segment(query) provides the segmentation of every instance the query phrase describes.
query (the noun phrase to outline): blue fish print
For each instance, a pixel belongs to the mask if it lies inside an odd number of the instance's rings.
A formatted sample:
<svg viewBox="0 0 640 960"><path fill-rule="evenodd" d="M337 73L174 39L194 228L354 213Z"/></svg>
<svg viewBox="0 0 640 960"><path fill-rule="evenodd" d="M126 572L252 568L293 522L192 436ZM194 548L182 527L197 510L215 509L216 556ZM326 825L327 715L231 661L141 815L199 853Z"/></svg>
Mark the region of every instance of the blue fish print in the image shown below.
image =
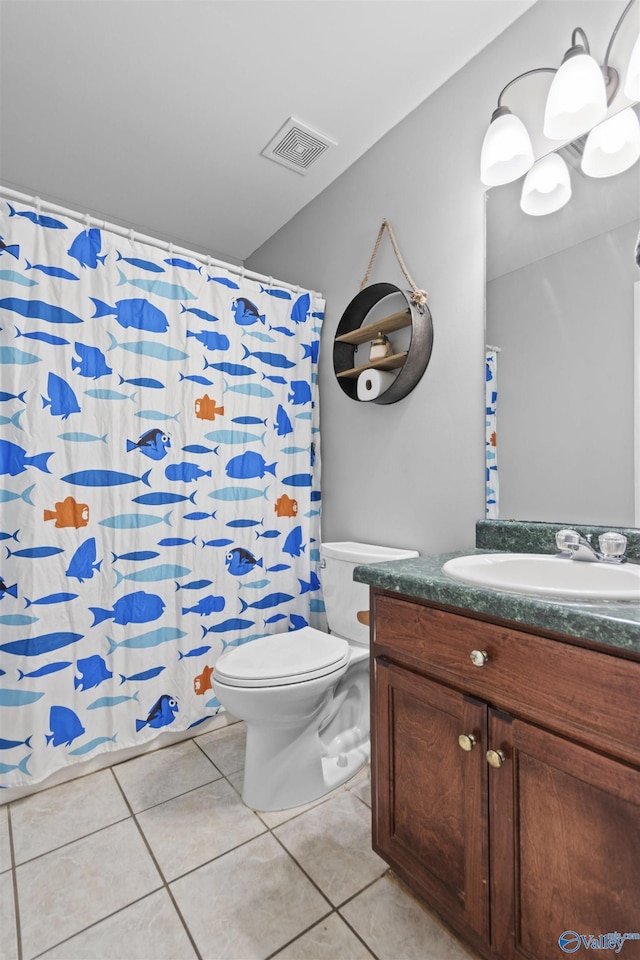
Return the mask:
<svg viewBox="0 0 640 960"><path fill-rule="evenodd" d="M117 735L116 733L113 737L102 736L96 737L87 743L67 752L72 756L76 755L78 756L83 755L95 749L103 743L111 742L116 743L117 741Z"/></svg>
<svg viewBox="0 0 640 960"><path fill-rule="evenodd" d="M112 619L115 624L125 625L132 623L141 623L153 621L161 617L165 607L164 599L154 594L149 594L142 591L138 591L123 596L116 601L111 610L97 607L89 607L89 611L94 615L93 627L106 620Z"/></svg>
<svg viewBox="0 0 640 960"><path fill-rule="evenodd" d="M9 441L0 440L0 475L5 474L16 476L23 472L29 467L33 467L45 473L51 473L48 467L48 460L54 453L50 452L29 456L23 448Z"/></svg>
<svg viewBox="0 0 640 960"><path fill-rule="evenodd" d="M204 369L212 368L217 370L230 376L249 376L256 373L255 369L244 365L228 362L216 362L210 363L205 360L205 365Z"/></svg>
<svg viewBox="0 0 640 960"><path fill-rule="evenodd" d="M11 641L0 645L0 650L16 656L37 656L54 651L82 639L84 635L63 631L44 635Z"/></svg>
<svg viewBox="0 0 640 960"><path fill-rule="evenodd" d="M108 655L112 654L115 650L121 647L132 649L142 649L149 648L184 637L186 632L174 627L162 627L134 637L129 637L117 643L107 636L109 646Z"/></svg>
<svg viewBox="0 0 640 960"><path fill-rule="evenodd" d="M281 354L265 351L249 351L245 345L242 345L244 353L242 359L244 360L253 357L268 365L280 368L288 368L295 367L295 363Z"/></svg>
<svg viewBox="0 0 640 960"><path fill-rule="evenodd" d="M46 275L62 279L73 280L77 281L80 279L76 275L62 268L38 264L32 265L27 259L26 262L25 270L35 269Z"/></svg>
<svg viewBox="0 0 640 960"><path fill-rule="evenodd" d="M17 707L33 703L45 696L43 692L34 692L4 688L0 690L0 706Z"/></svg>
<svg viewBox="0 0 640 960"><path fill-rule="evenodd" d="M0 600L4 598L6 594L15 597L13 598L18 598L18 588L17 584L12 585L11 587L7 586L5 582L0 577Z"/></svg>
<svg viewBox="0 0 640 960"><path fill-rule="evenodd" d="M268 609L290 601L294 599L292 595L281 592L277 592L263 597L252 603L246 603L241 597L241 603L242 607L240 613L242 613L249 608L254 608L260 610Z"/></svg>
<svg viewBox="0 0 640 960"><path fill-rule="evenodd" d="M263 456L257 452L247 451L246 452L230 459L226 464L225 471L228 477L235 479L248 479L257 477L262 478L267 473L271 473L275 478L276 474L276 463L267 464Z"/></svg>
<svg viewBox="0 0 640 960"><path fill-rule="evenodd" d="M18 746L25 746L29 749L32 749L31 742L32 734L24 740L8 740L0 738L0 749L11 749Z"/></svg>
<svg viewBox="0 0 640 960"><path fill-rule="evenodd" d="M128 278L118 269L119 280L117 285L129 284L150 293L167 299L180 300L190 300L197 299L196 295L183 286L159 280L135 279Z"/></svg>
<svg viewBox="0 0 640 960"><path fill-rule="evenodd" d="M203 579L186 584L176 584L176 591L179 589L185 589L196 590L203 589L208 586L212 585L212 581Z"/></svg>
<svg viewBox="0 0 640 960"><path fill-rule="evenodd" d="M279 326L271 326L270 324L269 329L275 332L277 332L286 336L291 337L295 336L294 332L285 327Z"/></svg>
<svg viewBox="0 0 640 960"><path fill-rule="evenodd" d="M202 548L209 547L219 547L226 546L233 542L231 539L225 538L221 538L208 541L202 540Z"/></svg>
<svg viewBox="0 0 640 960"><path fill-rule="evenodd" d="M164 260L164 262L170 266L179 267L185 269L189 269L201 273L202 267L180 258L173 257Z"/></svg>
<svg viewBox="0 0 640 960"><path fill-rule="evenodd" d="M178 656L179 660L190 657L198 657L203 655L212 649L209 644L208 646L202 646L194 648L186 653L179 651Z"/></svg>
<svg viewBox="0 0 640 960"><path fill-rule="evenodd" d="M196 545L196 536L190 539L186 538L169 537L171 538L165 538L158 542L158 546L164 547L185 546L188 544Z"/></svg>
<svg viewBox="0 0 640 960"><path fill-rule="evenodd" d="M282 479L282 483L292 486L304 487L305 486L311 486L312 482L312 476L309 474L295 474Z"/></svg>
<svg viewBox="0 0 640 960"><path fill-rule="evenodd" d="M236 547L229 551L224 559L229 573L235 576L243 576L252 572L255 566L263 566L263 559L258 559L245 549Z"/></svg>
<svg viewBox="0 0 640 960"><path fill-rule="evenodd" d="M212 477L212 470L204 471L196 464L186 462L182 462L177 464L172 464L165 468L165 475L168 480L189 482L194 481L204 476Z"/></svg>
<svg viewBox="0 0 640 960"><path fill-rule="evenodd" d="M99 253L102 243L100 230L96 228L82 231L76 236L67 252L69 256L78 261L81 267L85 268L96 269L99 261L103 265L107 255L100 256Z"/></svg>
<svg viewBox="0 0 640 960"><path fill-rule="evenodd" d="M262 532L255 531L257 539L262 538L276 538L281 535L281 531L272 529L273 530L267 530L261 533Z"/></svg>
<svg viewBox="0 0 640 960"><path fill-rule="evenodd" d="M236 393L264 398L274 397L273 391L263 385L254 383L246 383L230 384L224 383L223 392L231 391Z"/></svg>
<svg viewBox="0 0 640 960"><path fill-rule="evenodd" d="M259 525L264 521L253 520L246 518L244 519L239 519L227 522L225 526L236 528L246 527Z"/></svg>
<svg viewBox="0 0 640 960"><path fill-rule="evenodd" d="M4 489L0 489L0 502L8 502L13 500L20 499L32 506L34 506L33 501L29 498L36 484L32 484L21 493L22 494ZM0 462L1 460L1 453L0 455Z"/></svg>
<svg viewBox="0 0 640 960"><path fill-rule="evenodd" d="M186 336L196 338L206 349L213 350L227 350L231 347L229 339L225 334L221 334L214 331L203 330L197 333L190 331L186 331Z"/></svg>
<svg viewBox="0 0 640 960"><path fill-rule="evenodd" d="M300 323L304 323L308 318L310 307L310 295L306 293L298 297L292 308L291 315L291 320L297 324Z"/></svg>
<svg viewBox="0 0 640 960"><path fill-rule="evenodd" d="M171 420L178 421L180 414L179 412L174 415L171 415L160 411L152 410L142 410L136 412L135 416L141 419L146 419L158 421L166 421Z"/></svg>
<svg viewBox="0 0 640 960"><path fill-rule="evenodd" d="M222 429L218 429L205 434L205 438L215 443L230 444L240 444L245 445L251 442L261 440L264 444L264 434L261 436L246 431Z"/></svg>
<svg viewBox="0 0 640 960"><path fill-rule="evenodd" d="M15 541L15 542L19 542L19 538L18 535L21 529L17 529L14 533L0 532L0 540L7 540L11 539Z"/></svg>
<svg viewBox="0 0 640 960"><path fill-rule="evenodd" d="M0 425L6 425L10 424L16 428L24 432L23 428L20 424L20 419L25 412L24 408L15 412L12 416L8 417L0 416Z"/></svg>
<svg viewBox="0 0 640 960"><path fill-rule="evenodd" d="M8 614L0 616L0 624L8 626L27 626L38 621L39 618L20 614Z"/></svg>
<svg viewBox="0 0 640 960"><path fill-rule="evenodd" d="M52 229L67 229L67 225L55 218L32 211L23 211L17 212L13 206L7 202L9 209L9 217L17 216L26 218L26 219L39 226Z"/></svg>
<svg viewBox="0 0 640 960"><path fill-rule="evenodd" d="M202 627L203 635L203 639L209 633L225 633L234 630L239 630L246 629L254 625L256 621L250 621L238 618L230 618L218 624L215 624L209 627Z"/></svg>
<svg viewBox="0 0 640 960"><path fill-rule="evenodd" d="M102 697L93 702L86 707L87 710L105 708L112 708L124 702L132 700L138 700L138 690L136 693L131 696L108 696Z"/></svg>
<svg viewBox="0 0 640 960"><path fill-rule="evenodd" d="M73 556L65 576L77 579L81 584L86 580L93 579L94 571L99 572L102 561L96 561L96 541L94 537L91 537L78 547Z"/></svg>
<svg viewBox="0 0 640 960"><path fill-rule="evenodd" d="M278 436L285 436L293 432L293 428L291 421L282 404L279 404L277 409L276 420L274 426Z"/></svg>
<svg viewBox="0 0 640 960"><path fill-rule="evenodd" d="M254 416L241 416L232 418L232 423L237 423L241 425L256 425L260 424L266 427L268 418L262 419L258 417Z"/></svg>
<svg viewBox="0 0 640 960"><path fill-rule="evenodd" d="M270 289L266 288L261 285L260 288L260 292L275 298L282 299L291 300L291 295L288 291L281 289Z"/></svg>
<svg viewBox="0 0 640 960"><path fill-rule="evenodd" d="M196 511L182 516L184 520L197 521L209 519L215 519L216 514L215 510L213 513L208 513L201 511Z"/></svg>
<svg viewBox="0 0 640 960"><path fill-rule="evenodd" d="M189 613L194 613L203 616L207 616L215 612L221 612L225 606L225 600L223 596L218 596L210 595L200 599L196 605L191 607L182 607L182 614L183 616Z"/></svg>
<svg viewBox="0 0 640 960"><path fill-rule="evenodd" d="M289 533L282 548L282 552L286 553L293 557L297 557L304 551L305 547L302 543L303 536L301 526L296 526Z"/></svg>
<svg viewBox="0 0 640 960"><path fill-rule="evenodd" d="M28 754L17 764L0 763L0 775L12 772L12 771L17 770L23 774L29 776L31 775L28 769L28 763L31 758L32 754Z"/></svg>
<svg viewBox="0 0 640 960"><path fill-rule="evenodd" d="M29 365L37 362L41 362L41 358L13 347L0 346L0 364L5 365Z"/></svg>
<svg viewBox="0 0 640 960"><path fill-rule="evenodd" d="M31 319L40 319L52 323L68 324L73 323L83 323L82 318L77 316L66 309L37 300L25 300L18 298L3 298L0 302L0 309L9 310Z"/></svg>
<svg viewBox="0 0 640 960"><path fill-rule="evenodd" d="M318 364L320 341L316 340L309 344L302 344L303 350L303 359L309 358L313 364Z"/></svg>
<svg viewBox="0 0 640 960"><path fill-rule="evenodd" d="M156 379L143 377L126 379L119 375L119 385L126 383L139 387L144 387L152 389L165 389L165 385Z"/></svg>
<svg viewBox="0 0 640 960"><path fill-rule="evenodd" d="M27 673L24 672L18 668L19 681L25 678L38 678L67 668L72 665L71 661L61 661L45 665L45 666Z"/></svg>
<svg viewBox="0 0 640 960"><path fill-rule="evenodd" d="M132 502L147 506L166 505L185 501L189 501L195 505L195 498L197 491L196 489L192 494L188 496L180 494L167 492L155 492L138 496Z"/></svg>
<svg viewBox="0 0 640 960"><path fill-rule="evenodd" d="M130 395L124 394L114 390L100 388L102 389L93 389L85 391L85 395L98 400L112 400L116 401L128 399L135 403L136 397L136 392Z"/></svg>
<svg viewBox="0 0 640 960"><path fill-rule="evenodd" d="M199 375L185 375L180 372L179 375L179 382L187 380L193 382L206 386L213 386L214 382L207 378L203 376Z"/></svg>
<svg viewBox="0 0 640 960"><path fill-rule="evenodd" d="M240 297L233 301L231 308L236 324L243 326L251 325L257 322L265 323L265 315L259 313L258 307L245 297Z"/></svg>
<svg viewBox="0 0 640 960"><path fill-rule="evenodd" d="M146 726L156 728L160 728L168 725L172 723L179 709L177 699L168 694L163 694L153 706L145 720L136 719L136 733Z"/></svg>
<svg viewBox="0 0 640 960"><path fill-rule="evenodd" d="M150 486L149 477L151 470L148 471L141 477L109 470L98 470L86 469L65 476L60 479L74 485L92 487L102 487L122 485L134 482L143 482L146 486Z"/></svg>
<svg viewBox="0 0 640 960"><path fill-rule="evenodd" d="M301 595L307 592L320 589L321 583L316 573L311 570L309 582L299 579L300 587L301 587L300 592Z"/></svg>
<svg viewBox="0 0 640 960"><path fill-rule="evenodd" d="M35 331L24 333L21 332L17 326L15 326L16 334L16 338L21 337L27 339L37 340L53 346L59 346L68 345L69 341L64 338L41 331Z"/></svg>
<svg viewBox="0 0 640 960"><path fill-rule="evenodd" d="M9 393L4 391L0 391L0 402L7 402L16 399L24 403L25 403L26 390L17 395Z"/></svg>
<svg viewBox="0 0 640 960"><path fill-rule="evenodd" d="M106 333L110 340L109 351L118 347L135 354L152 358L167 362L189 360L189 355L183 351L157 342L148 340L128 342L118 342L113 335Z"/></svg>
<svg viewBox="0 0 640 960"><path fill-rule="evenodd" d="M51 372L48 375L48 398L42 397L42 401L43 409L49 405L51 416L59 416L65 421L70 414L82 412L76 396L73 390L64 379Z"/></svg>
<svg viewBox="0 0 640 960"><path fill-rule="evenodd" d="M54 747L64 744L68 746L78 737L85 733L85 729L82 725L79 718L75 712L69 708L61 705L53 705L50 709L49 725L51 729L51 733L46 735L46 740L47 744L52 743Z"/></svg>
<svg viewBox="0 0 640 960"><path fill-rule="evenodd" d="M153 272L165 272L165 270L162 266L147 260L131 257L124 257L120 252L116 250L116 262L123 261L135 267Z"/></svg>
<svg viewBox="0 0 640 960"><path fill-rule="evenodd" d="M284 377L280 376L271 375L267 375L263 373L262 375L262 379L274 383L285 385L287 381Z"/></svg>
<svg viewBox="0 0 640 960"><path fill-rule="evenodd" d="M182 447L182 451L185 452L195 454L203 454L216 453L217 451L212 448L206 447L202 445L198 444L193 444Z"/></svg>
<svg viewBox="0 0 640 960"><path fill-rule="evenodd" d="M162 517L134 513L130 514L121 514L99 521L100 525L113 529L129 530L136 529L140 529L161 523L171 526L170 520L171 512Z"/></svg>
<svg viewBox="0 0 640 960"><path fill-rule="evenodd" d="M116 571L116 586L124 580L135 582L158 582L169 579L176 580L191 573L191 569L175 564L161 564L156 566L142 569L134 572L125 576Z"/></svg>
<svg viewBox="0 0 640 960"><path fill-rule="evenodd" d="M107 438L108 434L99 437L91 434L80 432L67 432L58 435L59 438L67 442L82 442L82 443L99 441L107 444L108 442Z"/></svg>
<svg viewBox="0 0 640 960"><path fill-rule="evenodd" d="M90 297L95 307L94 319L106 316L115 316L117 323L124 328L130 328L158 333L165 333L169 325L166 315L158 308L143 298L134 298L118 300L113 307L95 297Z"/></svg>
<svg viewBox="0 0 640 960"><path fill-rule="evenodd" d="M112 564L122 560L132 562L140 562L155 558L161 555L156 551L135 551L119 555L119 556L112 552Z"/></svg>
<svg viewBox="0 0 640 960"><path fill-rule="evenodd" d="M98 686L106 680L112 678L113 672L109 671L103 658L97 654L92 656L78 659L77 664L77 668L81 677L74 677L74 689L88 690Z"/></svg>
<svg viewBox="0 0 640 960"><path fill-rule="evenodd" d="M2 237L0 237L0 255L3 253L8 253L16 259L20 259L20 249L19 244L7 245L4 241Z"/></svg>
<svg viewBox="0 0 640 960"><path fill-rule="evenodd" d="M28 559L41 559L56 555L64 552L63 548L44 546L38 547L26 548L15 551L11 551L6 546L7 554L7 559L12 556Z"/></svg>
<svg viewBox="0 0 640 960"><path fill-rule="evenodd" d="M200 319L211 322L219 322L219 318L213 315L202 309L193 307L192 308L188 308L181 304L181 314L185 312L191 313L196 316Z"/></svg>
<svg viewBox="0 0 640 960"><path fill-rule="evenodd" d="M105 356L99 348L81 343L75 341L74 348L81 360L71 359L71 370L77 370L80 376L96 380L112 373L112 369L107 365Z"/></svg>
<svg viewBox="0 0 640 960"><path fill-rule="evenodd" d="M294 405L301 405L310 402L312 398L311 388L308 382L304 381L291 381L290 385L291 391L286 399Z"/></svg>
<svg viewBox="0 0 640 960"><path fill-rule="evenodd" d="M37 285L38 281L33 280L26 277L22 274L13 270L0 270L0 281L12 282L29 287Z"/></svg>
<svg viewBox="0 0 640 960"><path fill-rule="evenodd" d="M120 684L128 681L135 682L140 682L155 678L157 676L165 669L165 666L158 666L141 672L127 676L120 674Z"/></svg>
<svg viewBox="0 0 640 960"><path fill-rule="evenodd" d="M301 629L309 625L308 621L303 616L294 614L290 614L290 617L289 617L291 625L290 630L296 630Z"/></svg>
<svg viewBox="0 0 640 960"><path fill-rule="evenodd" d="M235 486L222 488L212 491L207 495L211 498L224 501L237 502L263 497L267 500L268 487L263 490L252 488Z"/></svg>
<svg viewBox="0 0 640 960"><path fill-rule="evenodd" d="M137 449L143 454L153 460L158 461L165 457L171 445L170 437L157 427L141 435L136 443L129 440L126 441L126 448L127 452Z"/></svg>
<svg viewBox="0 0 640 960"><path fill-rule="evenodd" d="M239 285L234 281L229 278L225 277L213 277L207 274L207 281L211 281L216 282L232 289L239 289Z"/></svg>

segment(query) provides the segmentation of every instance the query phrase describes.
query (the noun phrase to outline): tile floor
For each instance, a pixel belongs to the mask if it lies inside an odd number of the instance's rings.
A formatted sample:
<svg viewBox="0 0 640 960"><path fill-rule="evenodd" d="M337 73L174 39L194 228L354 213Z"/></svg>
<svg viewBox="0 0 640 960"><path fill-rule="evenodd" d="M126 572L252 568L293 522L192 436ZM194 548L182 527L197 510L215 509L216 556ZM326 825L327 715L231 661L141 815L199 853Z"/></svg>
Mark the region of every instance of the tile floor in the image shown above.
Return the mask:
<svg viewBox="0 0 640 960"><path fill-rule="evenodd" d="M370 848L370 794L367 770L315 804L276 813L254 813L240 799L244 750L244 724L234 723L197 737L90 774L0 807L0 960L271 960L469 960L472 955L416 901Z"/></svg>

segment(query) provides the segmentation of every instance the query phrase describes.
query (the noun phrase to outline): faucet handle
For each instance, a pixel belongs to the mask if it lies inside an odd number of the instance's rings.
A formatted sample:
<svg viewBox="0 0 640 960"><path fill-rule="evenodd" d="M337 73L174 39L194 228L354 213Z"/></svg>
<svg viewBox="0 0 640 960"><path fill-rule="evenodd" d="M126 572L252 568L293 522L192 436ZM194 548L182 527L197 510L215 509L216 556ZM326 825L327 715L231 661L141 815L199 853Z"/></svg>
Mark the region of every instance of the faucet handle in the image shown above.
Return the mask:
<svg viewBox="0 0 640 960"><path fill-rule="evenodd" d="M623 534L612 532L608 532L599 536L599 545L601 554L606 557L622 557L625 552L627 544L627 538Z"/></svg>
<svg viewBox="0 0 640 960"><path fill-rule="evenodd" d="M580 536L576 531L569 529L564 529L556 532L556 545L559 551L565 551L565 552L577 549L580 543Z"/></svg>

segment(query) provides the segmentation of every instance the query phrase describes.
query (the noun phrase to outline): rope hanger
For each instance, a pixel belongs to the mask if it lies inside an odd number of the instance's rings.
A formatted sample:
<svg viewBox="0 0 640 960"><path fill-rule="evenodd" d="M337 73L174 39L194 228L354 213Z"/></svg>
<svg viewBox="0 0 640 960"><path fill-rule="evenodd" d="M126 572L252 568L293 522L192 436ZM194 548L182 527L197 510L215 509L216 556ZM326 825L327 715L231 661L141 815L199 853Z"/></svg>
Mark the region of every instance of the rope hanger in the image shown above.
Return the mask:
<svg viewBox="0 0 640 960"><path fill-rule="evenodd" d="M378 234L368 266L366 273L360 285L360 292L367 286L371 272L385 229L388 231L390 240L397 259L403 273L413 292L412 301L417 307L421 308L425 307L428 295L426 291L419 289L414 282L407 269L399 250L391 224L387 219L383 219Z"/></svg>

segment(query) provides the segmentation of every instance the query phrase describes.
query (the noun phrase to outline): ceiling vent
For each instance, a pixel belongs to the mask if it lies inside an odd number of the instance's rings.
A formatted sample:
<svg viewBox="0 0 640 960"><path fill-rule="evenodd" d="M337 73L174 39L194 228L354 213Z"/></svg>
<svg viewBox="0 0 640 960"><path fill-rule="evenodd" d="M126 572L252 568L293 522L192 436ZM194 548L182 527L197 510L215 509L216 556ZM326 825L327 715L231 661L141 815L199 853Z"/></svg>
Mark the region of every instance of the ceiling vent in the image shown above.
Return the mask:
<svg viewBox="0 0 640 960"><path fill-rule="evenodd" d="M262 155L292 170L304 175L308 170L329 147L338 145L334 141L291 116L262 151Z"/></svg>

